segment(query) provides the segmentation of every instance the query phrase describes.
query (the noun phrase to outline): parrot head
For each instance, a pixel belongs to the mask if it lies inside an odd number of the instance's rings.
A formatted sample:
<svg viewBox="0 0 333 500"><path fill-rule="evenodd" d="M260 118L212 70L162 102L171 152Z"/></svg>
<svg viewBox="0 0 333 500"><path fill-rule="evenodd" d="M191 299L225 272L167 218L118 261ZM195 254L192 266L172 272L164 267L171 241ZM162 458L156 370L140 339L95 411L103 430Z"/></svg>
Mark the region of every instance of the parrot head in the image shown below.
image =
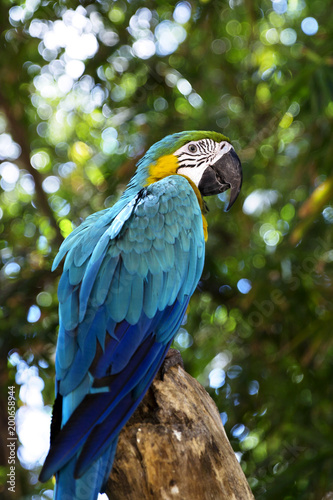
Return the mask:
<svg viewBox="0 0 333 500"><path fill-rule="evenodd" d="M242 183L242 171L240 161L228 138L218 132L202 131L188 131L169 135L152 146L138 164L138 174L145 172L145 186L155 182L169 175L181 175L187 178L198 190L202 196L208 196L218 194L230 189L230 198L227 210L231 208L238 196Z"/></svg>

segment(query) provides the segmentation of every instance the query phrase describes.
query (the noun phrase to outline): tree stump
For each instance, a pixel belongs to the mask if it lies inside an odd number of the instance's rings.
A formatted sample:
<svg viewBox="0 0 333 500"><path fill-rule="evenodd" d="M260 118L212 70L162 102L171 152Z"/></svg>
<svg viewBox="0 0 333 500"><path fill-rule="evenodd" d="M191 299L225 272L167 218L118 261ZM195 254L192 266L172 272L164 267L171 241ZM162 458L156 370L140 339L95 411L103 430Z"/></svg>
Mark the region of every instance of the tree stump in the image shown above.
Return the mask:
<svg viewBox="0 0 333 500"><path fill-rule="evenodd" d="M167 370L162 380L159 372L142 402L121 433L113 469L109 479L106 492L111 500L254 500L252 493L225 433L217 407L204 388L178 365Z"/></svg>

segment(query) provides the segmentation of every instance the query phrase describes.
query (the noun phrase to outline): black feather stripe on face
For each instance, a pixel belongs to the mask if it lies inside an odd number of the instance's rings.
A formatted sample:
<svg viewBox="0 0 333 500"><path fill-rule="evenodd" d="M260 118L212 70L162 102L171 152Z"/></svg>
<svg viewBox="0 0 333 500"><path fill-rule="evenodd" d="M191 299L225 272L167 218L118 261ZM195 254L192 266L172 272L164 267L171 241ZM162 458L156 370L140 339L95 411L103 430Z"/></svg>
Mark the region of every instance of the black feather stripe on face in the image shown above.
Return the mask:
<svg viewBox="0 0 333 500"><path fill-rule="evenodd" d="M177 156L179 160L179 166L178 168L187 166L191 168L200 166L204 163L208 161L214 155L216 147L216 143L211 139L203 139L195 143L197 150L193 154L190 150L184 151Z"/></svg>

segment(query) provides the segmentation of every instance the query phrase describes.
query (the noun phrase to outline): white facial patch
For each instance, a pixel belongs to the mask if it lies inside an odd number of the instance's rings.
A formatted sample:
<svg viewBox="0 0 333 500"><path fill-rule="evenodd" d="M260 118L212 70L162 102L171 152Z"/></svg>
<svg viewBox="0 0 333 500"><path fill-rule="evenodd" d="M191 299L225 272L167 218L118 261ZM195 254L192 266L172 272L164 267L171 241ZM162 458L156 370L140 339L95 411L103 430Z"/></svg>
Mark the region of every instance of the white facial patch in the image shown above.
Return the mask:
<svg viewBox="0 0 333 500"><path fill-rule="evenodd" d="M203 174L207 167L215 163L223 156L233 149L232 145L226 141L218 143L210 139L202 139L198 141L191 141L177 150L174 154L178 159L179 166L177 170L178 174L183 175L191 179L197 187L198 186Z"/></svg>
<svg viewBox="0 0 333 500"><path fill-rule="evenodd" d="M204 171L206 170L207 166L208 165L204 164L199 167L182 167L178 168L177 173L181 175L183 175L191 179L198 188L198 186L200 181L202 177Z"/></svg>

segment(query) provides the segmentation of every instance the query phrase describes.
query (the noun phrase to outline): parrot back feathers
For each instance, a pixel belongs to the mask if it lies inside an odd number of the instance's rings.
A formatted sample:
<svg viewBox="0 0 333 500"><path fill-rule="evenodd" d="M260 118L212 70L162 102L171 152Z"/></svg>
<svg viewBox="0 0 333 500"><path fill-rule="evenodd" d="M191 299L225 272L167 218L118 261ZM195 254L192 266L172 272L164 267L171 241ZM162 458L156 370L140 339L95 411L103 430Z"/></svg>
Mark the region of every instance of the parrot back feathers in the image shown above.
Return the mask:
<svg viewBox="0 0 333 500"><path fill-rule="evenodd" d="M238 195L241 184L240 162L231 145L223 152L219 143L227 140L223 135L213 132L192 131L174 134L153 145L138 163L136 172L122 196L114 206L90 216L65 239L54 261L53 270L65 259L58 290L60 324L56 356L56 389L57 395L51 447L39 478L44 482L56 473L57 482L55 493L56 500L94 500L103 491L113 463L119 433L139 404L158 370L183 319L190 299L199 281L203 269L207 224L203 214L205 210L202 194L215 194L231 188L232 204ZM200 141L199 145L192 149L192 141ZM182 154L181 169L179 159Z"/></svg>
<svg viewBox="0 0 333 500"><path fill-rule="evenodd" d="M100 492L112 466L118 434L142 399L161 364L186 311L188 303L202 272L204 257L204 241L201 211L196 194L185 177L172 175L137 191L130 196L126 192L115 206L90 217L65 240L54 263L54 268L65 258L64 271L60 280L58 289L60 325L56 358L57 392L62 398L62 427L55 437L40 476L41 480L46 480L53 474L57 475L57 498L67 489L74 492L71 498L75 499L79 488L88 490L88 477L94 477L99 486L92 486L87 500L96 498L95 489Z"/></svg>

